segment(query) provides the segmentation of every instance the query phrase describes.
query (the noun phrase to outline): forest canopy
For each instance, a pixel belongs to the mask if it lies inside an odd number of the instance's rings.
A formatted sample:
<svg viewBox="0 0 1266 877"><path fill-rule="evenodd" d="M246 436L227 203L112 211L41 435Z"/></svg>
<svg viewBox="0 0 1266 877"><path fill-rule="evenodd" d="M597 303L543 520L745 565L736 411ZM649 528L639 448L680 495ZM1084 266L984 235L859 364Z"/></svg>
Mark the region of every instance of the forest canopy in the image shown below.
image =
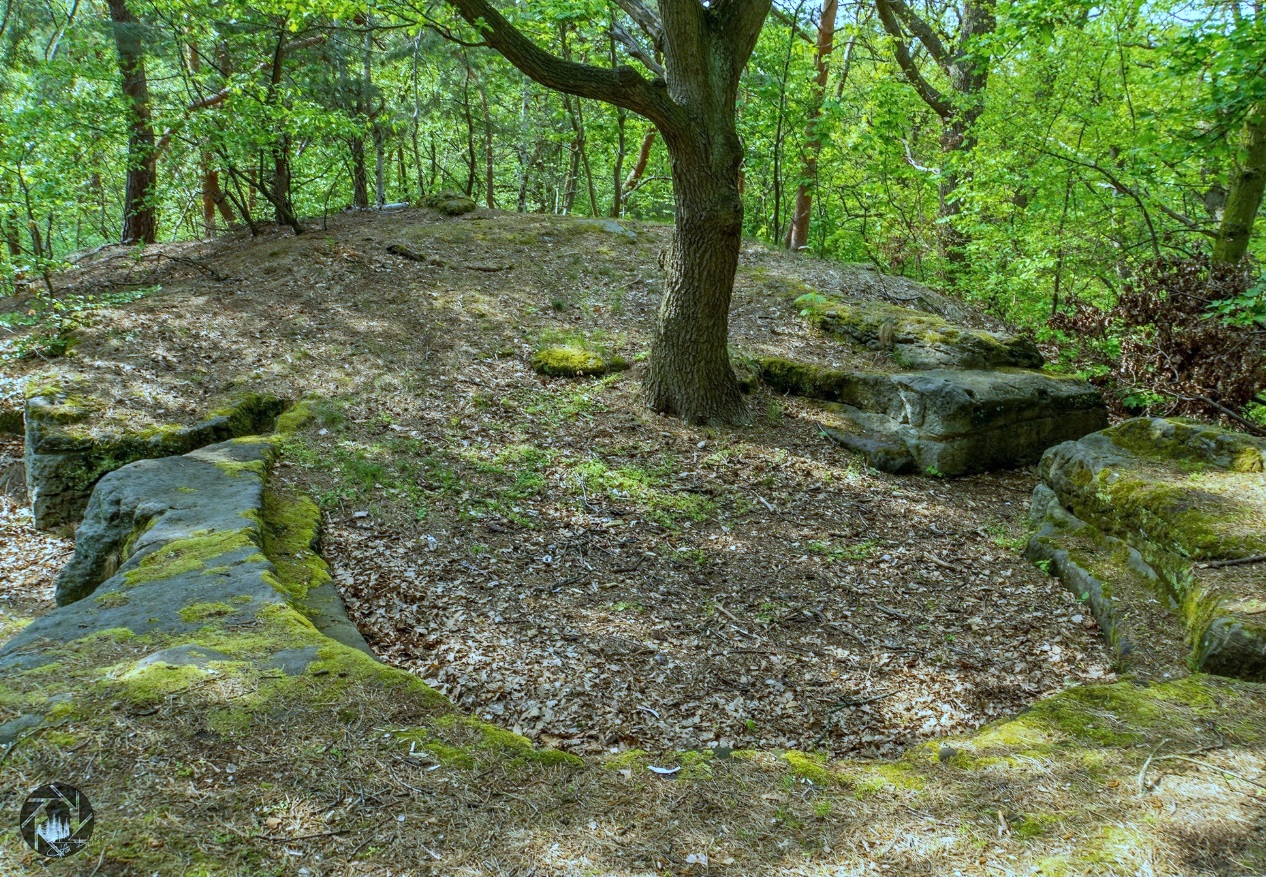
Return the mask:
<svg viewBox="0 0 1266 877"><path fill-rule="evenodd" d="M1086 3L1081 0L740 1L536 0L529 2L186 2L182 0L8 0L0 20L0 220L4 241L0 278L7 294L98 245L198 238L275 221L304 232L340 210L383 208L456 191L491 209L672 221L683 210L673 191L672 145L684 141L629 94L612 104L553 89L515 68L480 10L505 17L506 27L567 69L614 71L651 92L664 84L681 107L683 60L674 58L673 24L684 10L714 23L746 9L754 40L721 104L732 100L743 236L842 262L859 262L948 288L1045 338L1086 336L1087 307L1123 332L1117 301L1165 274L1157 265L1194 260L1234 266L1266 248L1259 221L1266 164L1266 11L1249 2ZM1258 272L1246 261L1238 279L1200 306L1260 341L1265 307ZM1106 370L1121 344L1106 328L1087 368ZM1226 401L1250 409L1259 384ZM686 117L686 127L705 124L703 111ZM727 268L685 265L685 275Z"/></svg>

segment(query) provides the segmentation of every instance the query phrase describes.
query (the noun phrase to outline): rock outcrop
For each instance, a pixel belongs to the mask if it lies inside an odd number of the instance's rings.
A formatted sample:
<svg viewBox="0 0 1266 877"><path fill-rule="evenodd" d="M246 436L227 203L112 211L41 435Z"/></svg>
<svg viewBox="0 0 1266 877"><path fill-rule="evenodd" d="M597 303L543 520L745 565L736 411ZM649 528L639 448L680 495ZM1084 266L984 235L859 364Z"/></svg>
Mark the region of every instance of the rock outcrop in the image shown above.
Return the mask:
<svg viewBox="0 0 1266 877"><path fill-rule="evenodd" d="M58 609L37 619L0 651L5 657L76 640L93 631L126 630L135 636L191 634L212 620L226 630L252 625L281 608L290 608L307 618L316 629L340 642L368 652L365 641L351 624L314 550L320 514L306 501L286 503L266 491L266 479L276 451L268 438L228 441L184 455L133 463L105 476L97 486L76 535L75 555L56 581Z"/></svg>
<svg viewBox="0 0 1266 877"><path fill-rule="evenodd" d="M1027 549L1031 560L1045 563L1087 602L1112 642L1122 640L1120 619L1152 594L1174 613L1170 623L1178 627L1191 645L1190 664L1204 671L1251 679L1266 680L1266 565L1261 562L1266 549L1266 441L1225 430L1172 420L1139 418L1049 449L1038 467L1044 483L1035 490L1032 515L1036 529Z"/></svg>
<svg viewBox="0 0 1266 877"><path fill-rule="evenodd" d="M822 427L823 434L840 445L863 456L871 467L892 473L917 472L943 477L1033 464L1050 445L1079 437L1107 426L1107 412L1100 393L1085 381L1040 372L1044 357L1028 337L953 324L942 315L877 300L842 299L810 291L795 298L795 306L808 322L856 350L879 354L865 370L848 371L776 357L739 357L738 372L756 374L774 390L820 400L843 428ZM894 366L891 371L882 370L884 358ZM927 290L929 299L941 298Z"/></svg>
<svg viewBox="0 0 1266 877"><path fill-rule="evenodd" d="M53 384L29 389L25 407L25 459L27 490L37 528L51 529L80 520L95 484L105 474L137 460L179 455L213 443L268 431L285 403L278 398L254 394L242 394L195 425L143 429L138 431L125 424L102 425L96 422L100 404L86 391Z"/></svg>
<svg viewBox="0 0 1266 877"><path fill-rule="evenodd" d="M866 455L869 464L886 472L916 471L950 476L1035 463L1050 445L1103 428L1107 423L1106 409L1097 390L1083 381L1017 369L995 370L935 370L894 374L841 371L766 357L758 362L763 381L778 390L834 403L834 410L857 428L855 433L834 430L833 439Z"/></svg>
<svg viewBox="0 0 1266 877"><path fill-rule="evenodd" d="M795 304L812 324L850 344L871 350L888 352L902 367L914 369L987 369L1003 367L1040 368L1044 361L1034 342L1028 338L957 326L936 315L879 301L844 301L812 293L799 297Z"/></svg>

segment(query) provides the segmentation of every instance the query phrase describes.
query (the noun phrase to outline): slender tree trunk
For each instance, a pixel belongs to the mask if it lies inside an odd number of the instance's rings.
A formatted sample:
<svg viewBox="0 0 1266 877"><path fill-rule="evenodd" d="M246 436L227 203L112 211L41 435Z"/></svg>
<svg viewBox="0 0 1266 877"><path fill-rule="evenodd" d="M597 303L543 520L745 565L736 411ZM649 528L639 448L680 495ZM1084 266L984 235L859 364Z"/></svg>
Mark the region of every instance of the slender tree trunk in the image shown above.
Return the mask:
<svg viewBox="0 0 1266 877"><path fill-rule="evenodd" d="M526 212L532 152L529 149L529 141L531 133L529 129L530 87L529 80L524 76L520 98L519 134L516 144L516 153L518 160L518 181L516 203L516 210L520 213Z"/></svg>
<svg viewBox="0 0 1266 877"><path fill-rule="evenodd" d="M749 418L728 355L728 316L741 243L743 208L739 187L739 169L744 155L732 118L713 119L707 128L663 133L671 156L675 198L675 232L665 260L665 290L659 311L657 330L644 383L648 404L660 413L673 414L693 423L743 423Z"/></svg>
<svg viewBox="0 0 1266 877"><path fill-rule="evenodd" d="M292 177L290 157L290 134L284 130L277 133L269 145L272 162L271 180L267 187L259 189L274 207L276 222L290 226L296 235L305 232L295 211L292 199ZM287 30L282 21L275 47L266 101L269 106L274 106L278 103L283 71Z"/></svg>
<svg viewBox="0 0 1266 877"><path fill-rule="evenodd" d="M579 180L580 164L580 152L578 143L573 139L569 153L569 165L564 187L561 213L568 216L572 213Z"/></svg>
<svg viewBox="0 0 1266 877"><path fill-rule="evenodd" d="M612 202L610 212L611 218L619 218L622 212L622 182L623 166L626 156L627 143L626 136L627 110L617 106L614 110L616 115L617 147L615 159L612 171ZM609 42L610 63L613 68L618 66L617 48L614 33L612 30Z"/></svg>
<svg viewBox="0 0 1266 877"><path fill-rule="evenodd" d="M380 209L386 204L386 169L387 161L385 151L385 139L382 127L375 122L373 133L373 138L375 154L375 207Z"/></svg>
<svg viewBox="0 0 1266 877"><path fill-rule="evenodd" d="M123 94L127 98L129 119L128 166L125 188L122 243L153 243L156 239L156 178L155 139L152 123L140 23L127 7L126 0L108 0L114 39L119 58Z"/></svg>
<svg viewBox="0 0 1266 877"><path fill-rule="evenodd" d="M833 52L835 27L838 10L838 0L823 0L815 54L815 73L805 134L805 145L802 157L801 179L797 188L794 207L786 240L787 249L798 251L807 246L812 204L812 192L817 183L819 158L822 146L822 139L818 126L828 78L830 56ZM847 58L851 56L852 41L850 40L846 57L846 72L842 75L847 76Z"/></svg>
<svg viewBox="0 0 1266 877"><path fill-rule="evenodd" d="M353 207L357 209L367 209L369 205L366 159L365 157L364 138L358 134L350 140L350 149L352 161Z"/></svg>
<svg viewBox="0 0 1266 877"><path fill-rule="evenodd" d="M1250 110L1245 122L1242 147L1242 160L1236 163L1231 176L1225 207L1213 250L1213 261L1217 264L1235 264L1242 260L1247 253L1256 216L1260 209L1266 184L1266 103L1259 103Z"/></svg>
<svg viewBox="0 0 1266 877"><path fill-rule="evenodd" d="M977 58L973 41L994 31L996 26L995 0L963 0L958 50L949 67L949 80L957 97L954 114L944 122L941 145L945 159L939 186L941 250L949 265L947 276L951 283L956 283L967 260L968 237L960 228L957 219L962 211L960 187L971 180L971 169L965 166L977 142L975 126L984 109L984 102L989 73L989 58Z"/></svg>
<svg viewBox="0 0 1266 877"><path fill-rule="evenodd" d="M480 82L479 91L484 128L485 178L485 187L486 205L488 209L496 209L495 194L494 149L494 135L485 86Z"/></svg>
<svg viewBox="0 0 1266 877"><path fill-rule="evenodd" d="M419 145L420 106L419 85L419 67L420 45L422 31L420 27L414 41L411 76L412 81L413 103L411 118L411 144L417 179L418 194L421 198L426 194L425 189L423 168Z"/></svg>
<svg viewBox="0 0 1266 877"><path fill-rule="evenodd" d="M646 169L657 134L657 129L651 126L642 139L638 154L633 167L624 181L621 193L621 204L623 204L631 193L636 190Z"/></svg>
<svg viewBox="0 0 1266 877"><path fill-rule="evenodd" d="M475 182L477 175L477 159L475 141L474 121L470 103L470 84L473 73L468 59L466 59L463 95L463 112L466 125L467 145L467 180L465 190L466 195L473 198Z"/></svg>

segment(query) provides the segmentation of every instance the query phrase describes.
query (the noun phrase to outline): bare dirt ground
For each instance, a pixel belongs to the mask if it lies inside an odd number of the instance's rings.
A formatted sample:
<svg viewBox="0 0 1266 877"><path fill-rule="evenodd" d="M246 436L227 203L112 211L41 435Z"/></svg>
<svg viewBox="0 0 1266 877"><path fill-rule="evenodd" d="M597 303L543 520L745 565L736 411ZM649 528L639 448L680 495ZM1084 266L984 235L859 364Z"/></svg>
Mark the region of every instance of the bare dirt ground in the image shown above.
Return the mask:
<svg viewBox="0 0 1266 877"><path fill-rule="evenodd" d="M635 359L647 349L667 228L629 223L637 241L583 221L480 213L454 221L412 212L381 218L342 217L308 234L162 247L139 262L127 251L104 251L62 278L76 291L160 284L163 290L124 309L98 312L66 364L111 397L115 421L191 420L223 393L245 388L321 396L319 423L289 450L282 477L319 498L327 516L325 551L353 617L384 660L418 674L465 708L544 743L581 753L640 748L811 748L838 754L891 755L922 738L976 727L1070 684L1114 678L1092 620L1059 585L1018 556L1032 473L1001 473L951 481L877 474L818 435L828 415L800 401L756 393L753 428L699 431L644 412L637 395L638 370L606 379L542 380L526 363L540 344L574 340ZM878 356L850 351L805 326L789 302L808 288L908 299L918 288L748 245L732 317L735 346L837 364L882 366ZM386 251L401 241L429 261L405 260Z"/></svg>

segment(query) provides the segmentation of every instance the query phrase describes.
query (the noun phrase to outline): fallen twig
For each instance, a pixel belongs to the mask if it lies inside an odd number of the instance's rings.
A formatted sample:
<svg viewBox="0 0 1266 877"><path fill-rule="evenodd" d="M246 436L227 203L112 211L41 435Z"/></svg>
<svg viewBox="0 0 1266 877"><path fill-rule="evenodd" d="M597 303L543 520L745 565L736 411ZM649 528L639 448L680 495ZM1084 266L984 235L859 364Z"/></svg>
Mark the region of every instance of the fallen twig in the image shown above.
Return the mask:
<svg viewBox="0 0 1266 877"><path fill-rule="evenodd" d="M1168 741L1168 738L1163 738L1149 754L1141 768L1139 773L1137 782L1140 796L1146 793L1147 787L1145 784L1145 777L1147 770L1156 754Z"/></svg>
<svg viewBox="0 0 1266 877"><path fill-rule="evenodd" d="M1262 562L1266 562L1266 554L1247 557L1216 561L1211 561L1198 564L1197 568L1203 569L1208 568L1220 568L1233 566L1253 564Z"/></svg>
<svg viewBox="0 0 1266 877"><path fill-rule="evenodd" d="M259 834L261 835L254 835L255 839L260 839L272 842L290 842L344 834L348 833L351 829L340 829L311 834L289 837L281 837Z"/></svg>
<svg viewBox="0 0 1266 877"><path fill-rule="evenodd" d="M1187 762L1213 770L1241 781L1266 790L1266 784L1250 779L1238 773L1202 760L1191 758L1187 756L1174 754L1170 755L1158 756L1156 760L1178 760Z"/></svg>

